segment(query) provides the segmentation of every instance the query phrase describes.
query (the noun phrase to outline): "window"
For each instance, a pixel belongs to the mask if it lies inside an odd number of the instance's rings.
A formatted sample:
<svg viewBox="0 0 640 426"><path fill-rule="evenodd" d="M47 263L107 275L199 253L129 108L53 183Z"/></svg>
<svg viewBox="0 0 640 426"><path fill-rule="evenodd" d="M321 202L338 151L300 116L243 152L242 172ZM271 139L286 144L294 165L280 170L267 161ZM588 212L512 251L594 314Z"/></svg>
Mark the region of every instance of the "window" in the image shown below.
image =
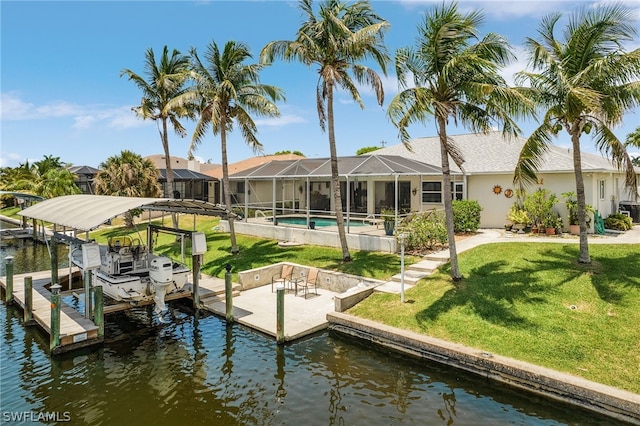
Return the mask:
<svg viewBox="0 0 640 426"><path fill-rule="evenodd" d="M599 198L600 200L604 200L605 198L605 180L599 180Z"/></svg>
<svg viewBox="0 0 640 426"><path fill-rule="evenodd" d="M422 203L442 203L442 182L438 181L426 181L422 183Z"/></svg>
<svg viewBox="0 0 640 426"><path fill-rule="evenodd" d="M244 181L240 181L238 182L237 183L237 189L236 193L239 194L243 194L245 191L245 183Z"/></svg>
<svg viewBox="0 0 640 426"><path fill-rule="evenodd" d="M463 190L464 186L463 183L455 182L451 182L452 200L462 200L463 198Z"/></svg>

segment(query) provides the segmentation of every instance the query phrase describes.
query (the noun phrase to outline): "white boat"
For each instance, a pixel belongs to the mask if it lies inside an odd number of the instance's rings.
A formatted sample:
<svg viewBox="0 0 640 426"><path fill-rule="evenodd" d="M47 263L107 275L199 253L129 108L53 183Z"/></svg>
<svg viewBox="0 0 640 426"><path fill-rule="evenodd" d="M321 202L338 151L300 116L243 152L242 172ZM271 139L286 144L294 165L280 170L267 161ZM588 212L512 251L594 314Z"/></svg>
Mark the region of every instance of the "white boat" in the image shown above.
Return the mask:
<svg viewBox="0 0 640 426"><path fill-rule="evenodd" d="M154 300L156 312L160 313L166 310L165 295L184 291L184 287L191 271L188 267L165 256L157 256L149 253L147 247L138 240L126 236L109 238L108 245L99 245L91 243L98 247L100 255L100 266L92 269L93 277L92 281L94 286L102 286L104 294L112 299L136 304L142 301ZM77 246L71 250L71 262L81 269L85 269L82 246Z"/></svg>

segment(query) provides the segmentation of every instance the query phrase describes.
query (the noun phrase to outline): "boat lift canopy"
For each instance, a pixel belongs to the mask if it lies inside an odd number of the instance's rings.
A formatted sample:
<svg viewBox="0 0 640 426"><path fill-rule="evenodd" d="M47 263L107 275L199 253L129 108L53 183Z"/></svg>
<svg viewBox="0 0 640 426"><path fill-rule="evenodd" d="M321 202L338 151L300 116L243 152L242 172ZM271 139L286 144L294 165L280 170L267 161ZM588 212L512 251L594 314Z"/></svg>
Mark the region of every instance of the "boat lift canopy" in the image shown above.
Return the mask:
<svg viewBox="0 0 640 426"><path fill-rule="evenodd" d="M110 220L131 210L136 209L214 216L226 216L228 211L222 206L199 200L174 199L166 198L147 198L99 195L79 194L50 198L17 213L22 216L53 223L59 225L83 231L90 231Z"/></svg>

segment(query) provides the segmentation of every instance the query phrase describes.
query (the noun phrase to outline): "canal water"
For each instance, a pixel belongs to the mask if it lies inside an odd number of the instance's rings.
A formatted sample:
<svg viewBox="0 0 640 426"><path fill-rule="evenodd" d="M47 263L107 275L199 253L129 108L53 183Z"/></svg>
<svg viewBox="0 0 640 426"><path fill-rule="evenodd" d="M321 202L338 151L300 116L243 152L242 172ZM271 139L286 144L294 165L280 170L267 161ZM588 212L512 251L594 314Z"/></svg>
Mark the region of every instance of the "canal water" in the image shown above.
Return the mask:
<svg viewBox="0 0 640 426"><path fill-rule="evenodd" d="M612 425L617 421L526 393L447 367L402 355L330 332L323 332L293 343L278 347L273 339L236 324L229 326L218 316L193 312L187 303L172 302L163 322L158 321L150 307L138 308L106 317L105 344L51 358L48 354L48 337L36 327L24 327L21 309L0 303L0 424L34 424L123 425L383 425L404 424L427 425ZM17 274L24 264L17 250L15 264ZM46 247L38 245L29 254L46 254ZM3 245L2 259L13 249Z"/></svg>

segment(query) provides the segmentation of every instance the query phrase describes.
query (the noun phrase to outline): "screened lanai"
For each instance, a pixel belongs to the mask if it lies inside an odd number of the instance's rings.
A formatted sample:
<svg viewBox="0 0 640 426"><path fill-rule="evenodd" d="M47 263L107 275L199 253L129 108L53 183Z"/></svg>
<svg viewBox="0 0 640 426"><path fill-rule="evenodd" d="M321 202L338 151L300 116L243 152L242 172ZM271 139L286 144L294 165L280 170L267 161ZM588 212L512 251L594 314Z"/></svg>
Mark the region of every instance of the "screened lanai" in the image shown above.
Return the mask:
<svg viewBox="0 0 640 426"><path fill-rule="evenodd" d="M409 212L442 207L442 189L441 168L400 156L370 155L339 157L338 163L342 208L349 225L349 218L371 219L376 221L385 210L394 211L396 219ZM335 216L335 204L331 182L331 164L329 158L307 158L298 160L274 161L230 175L232 193L236 209L243 209L245 219L251 216L266 215L273 217L274 224L279 216L301 215L307 218L318 215ZM458 189L462 198L463 178L460 173L452 173L453 189Z"/></svg>

